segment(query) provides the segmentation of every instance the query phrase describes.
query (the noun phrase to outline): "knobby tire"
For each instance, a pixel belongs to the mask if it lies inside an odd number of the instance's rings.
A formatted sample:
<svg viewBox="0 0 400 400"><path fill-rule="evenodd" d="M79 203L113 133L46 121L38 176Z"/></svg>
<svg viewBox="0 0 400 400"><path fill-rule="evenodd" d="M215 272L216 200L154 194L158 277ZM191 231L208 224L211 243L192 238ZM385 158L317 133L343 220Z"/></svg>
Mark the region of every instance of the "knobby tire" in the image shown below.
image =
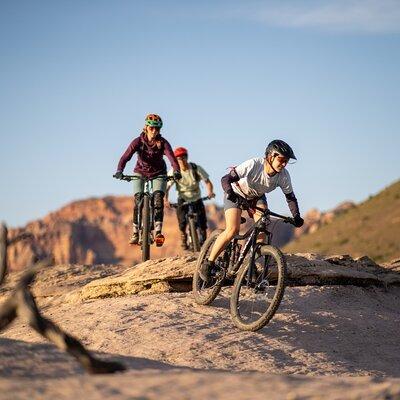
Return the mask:
<svg viewBox="0 0 400 400"><path fill-rule="evenodd" d="M218 236L221 234L222 230L218 229L213 231L204 243L202 247L196 263L195 273L194 273L192 289L195 300L197 304L204 305L208 305L213 302L221 290L222 284L211 286L213 287L204 287L204 282L201 278L198 271L203 262L208 258L210 251Z"/></svg>
<svg viewBox="0 0 400 400"><path fill-rule="evenodd" d="M256 331L264 327L269 322L276 312L280 304L284 294L287 270L286 265L286 260L283 254L276 246L266 245L261 247L260 251L262 256L269 256L276 262L277 277L274 294L266 311L256 320L252 322L248 322L240 315L239 308L241 287L247 285L249 263L243 264L237 274L234 284L230 301L230 312L234 323L239 329L247 331Z"/></svg>

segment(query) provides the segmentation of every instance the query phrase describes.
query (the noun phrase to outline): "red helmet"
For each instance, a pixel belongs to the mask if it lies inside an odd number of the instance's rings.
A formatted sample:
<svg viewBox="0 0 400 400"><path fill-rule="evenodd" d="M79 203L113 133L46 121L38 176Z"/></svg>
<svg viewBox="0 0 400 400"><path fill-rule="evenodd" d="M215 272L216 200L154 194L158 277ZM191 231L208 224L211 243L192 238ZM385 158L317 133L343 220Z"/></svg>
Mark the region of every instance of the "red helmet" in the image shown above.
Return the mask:
<svg viewBox="0 0 400 400"><path fill-rule="evenodd" d="M179 147L174 150L174 154L176 158L181 157L185 157L183 156L187 157L188 156L188 152L186 148L183 147Z"/></svg>

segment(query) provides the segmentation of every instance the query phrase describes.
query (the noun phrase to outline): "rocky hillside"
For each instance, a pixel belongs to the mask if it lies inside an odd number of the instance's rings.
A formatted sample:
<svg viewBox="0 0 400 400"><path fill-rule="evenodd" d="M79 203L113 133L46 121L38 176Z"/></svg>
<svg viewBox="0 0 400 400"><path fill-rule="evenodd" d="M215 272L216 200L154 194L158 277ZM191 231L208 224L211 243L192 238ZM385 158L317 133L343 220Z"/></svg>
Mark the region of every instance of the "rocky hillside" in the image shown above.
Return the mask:
<svg viewBox="0 0 400 400"><path fill-rule="evenodd" d="M41 219L32 222L21 228L9 230L11 238L22 232L32 232L34 240L21 242L9 248L9 257L11 269L18 269L28 265L34 256L53 255L56 263L72 263L91 264L110 263L131 264L140 260L141 255L139 246L129 246L128 241L131 231L132 209L132 199L126 196L120 197L111 196L102 198L93 198L73 202ZM166 239L165 245L161 248L152 248L152 257L157 258L180 254L180 238L177 225L175 211L168 209L165 213L164 232ZM207 209L210 230L222 225L222 211L213 204L208 204Z"/></svg>
<svg viewBox="0 0 400 400"><path fill-rule="evenodd" d="M134 264L141 259L140 246L129 246L128 241L131 231L132 209L132 198L125 196L109 196L102 198L92 198L73 202L41 219L32 222L21 228L10 230L10 238L14 237L23 232L29 232L33 234L33 240L20 242L9 248L9 257L11 269L19 269L29 264L33 257L39 257L52 254L56 263L74 263L87 264L116 263L128 265ZM166 208L165 213L163 232L166 238L166 242L162 248L151 247L151 257L156 258L172 256L183 253L180 246L180 239L175 210ZM209 202L206 206L210 231L224 226L223 210L214 203ZM288 242L294 236L292 227L282 223L273 223L274 243L280 246Z"/></svg>
<svg viewBox="0 0 400 400"><path fill-rule="evenodd" d="M400 243L398 239L400 234L400 180L357 206L348 204L341 208L341 211L330 217L324 223L323 219L307 232L286 246L285 250L291 252L311 252L329 254L349 254L353 256L366 255L380 262L392 260L400 257Z"/></svg>

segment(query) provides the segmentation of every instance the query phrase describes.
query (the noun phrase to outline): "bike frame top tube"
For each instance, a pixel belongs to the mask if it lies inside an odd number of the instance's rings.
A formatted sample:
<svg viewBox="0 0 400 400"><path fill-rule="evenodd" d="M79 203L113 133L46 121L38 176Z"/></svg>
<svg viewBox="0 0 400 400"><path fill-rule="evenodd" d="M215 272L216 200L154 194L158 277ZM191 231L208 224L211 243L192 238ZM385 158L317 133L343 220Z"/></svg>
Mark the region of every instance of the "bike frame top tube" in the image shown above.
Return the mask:
<svg viewBox="0 0 400 400"><path fill-rule="evenodd" d="M261 212L265 215L268 215L276 217L284 220L288 220L289 218L289 217L281 215L271 211L268 209L264 209L256 206L255 208L256 210Z"/></svg>

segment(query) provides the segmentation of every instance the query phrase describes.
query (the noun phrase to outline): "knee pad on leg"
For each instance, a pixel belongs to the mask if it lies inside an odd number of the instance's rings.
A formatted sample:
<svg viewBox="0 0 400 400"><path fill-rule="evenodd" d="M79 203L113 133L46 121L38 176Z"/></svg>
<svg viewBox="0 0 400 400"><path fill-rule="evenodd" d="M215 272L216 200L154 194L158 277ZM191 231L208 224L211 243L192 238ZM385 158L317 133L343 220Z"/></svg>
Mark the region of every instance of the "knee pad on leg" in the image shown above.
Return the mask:
<svg viewBox="0 0 400 400"><path fill-rule="evenodd" d="M158 209L162 209L164 204L163 203L164 196L164 192L160 191L155 191L153 194L153 200L154 208Z"/></svg>

